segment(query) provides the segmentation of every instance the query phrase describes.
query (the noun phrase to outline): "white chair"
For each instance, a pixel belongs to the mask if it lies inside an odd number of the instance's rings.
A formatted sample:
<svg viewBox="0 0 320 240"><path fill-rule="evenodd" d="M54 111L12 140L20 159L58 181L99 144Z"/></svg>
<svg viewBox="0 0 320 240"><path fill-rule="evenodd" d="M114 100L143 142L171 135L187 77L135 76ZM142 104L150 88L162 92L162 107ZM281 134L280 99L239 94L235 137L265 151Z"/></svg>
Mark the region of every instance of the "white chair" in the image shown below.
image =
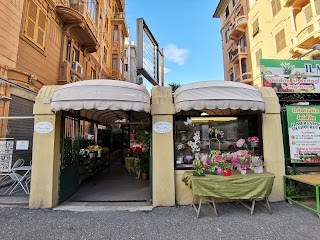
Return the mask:
<svg viewBox="0 0 320 240"><path fill-rule="evenodd" d="M24 159L17 159L12 166L9 172L7 173L1 173L1 175L5 177L1 178L1 180L2 182L6 180L9 176L10 173L12 173L11 169L14 168L16 168L22 166L24 163Z"/></svg>
<svg viewBox="0 0 320 240"><path fill-rule="evenodd" d="M24 184L23 186L23 181L26 180L22 178L24 177L17 173L10 173L9 176L14 182L5 192L4 194L7 194L5 193L9 192L9 195L13 193L13 192L18 186L18 185L22 188L14 192L17 192L23 189L28 195L29 191L26 190Z"/></svg>
<svg viewBox="0 0 320 240"><path fill-rule="evenodd" d="M29 195L30 193L30 186L31 176L29 176L25 181L25 186L28 193Z"/></svg>

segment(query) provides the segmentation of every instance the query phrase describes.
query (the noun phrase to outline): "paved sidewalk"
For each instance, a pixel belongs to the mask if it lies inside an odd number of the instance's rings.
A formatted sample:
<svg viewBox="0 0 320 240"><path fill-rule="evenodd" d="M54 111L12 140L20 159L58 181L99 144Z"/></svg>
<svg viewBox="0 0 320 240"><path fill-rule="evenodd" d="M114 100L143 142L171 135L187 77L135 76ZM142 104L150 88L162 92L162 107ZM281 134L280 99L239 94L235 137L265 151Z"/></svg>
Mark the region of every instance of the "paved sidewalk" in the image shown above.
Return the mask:
<svg viewBox="0 0 320 240"><path fill-rule="evenodd" d="M243 206L233 203L225 203L217 205L221 216L215 217L208 206L203 206L201 218L197 219L194 210L191 206L173 207L158 207L148 212L107 211L101 212L83 212L40 210L33 210L22 208L0 208L0 233L1 239L125 239L248 239L252 240L261 239L291 239L319 239L320 225L320 220L316 214L296 205L291 205L285 202L271 203L273 214L271 215L264 209L258 205L253 216Z"/></svg>

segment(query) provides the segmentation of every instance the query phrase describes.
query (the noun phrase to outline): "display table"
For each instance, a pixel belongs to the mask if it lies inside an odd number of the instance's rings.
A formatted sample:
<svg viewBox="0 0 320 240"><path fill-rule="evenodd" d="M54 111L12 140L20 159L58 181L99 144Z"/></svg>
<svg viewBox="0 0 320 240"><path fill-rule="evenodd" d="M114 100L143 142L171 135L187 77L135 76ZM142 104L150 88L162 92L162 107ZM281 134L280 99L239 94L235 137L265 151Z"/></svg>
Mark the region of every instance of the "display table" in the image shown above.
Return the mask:
<svg viewBox="0 0 320 240"><path fill-rule="evenodd" d="M139 176L137 177L140 177L140 172L141 171L137 170L137 165L139 164L140 160L139 158L133 157L126 157L125 160L125 166L127 170L131 175L131 173L135 173Z"/></svg>
<svg viewBox="0 0 320 240"><path fill-rule="evenodd" d="M213 209L217 216L217 212L214 200L215 198L236 200L250 210L253 215L256 200L266 200L267 206L263 205L271 214L271 210L268 201L268 197L271 193L275 175L271 173L265 172L261 174L256 174L248 170L246 175L241 175L239 171L234 171L231 176L207 174L204 176L193 176L193 171L185 171L182 177L183 182L192 189L193 197L193 206L195 209L198 217L200 212L202 201L205 200ZM194 195L200 196L199 208L195 206L194 200ZM242 200L252 200L251 207L247 206ZM205 199L209 197L209 200Z"/></svg>
<svg viewBox="0 0 320 240"><path fill-rule="evenodd" d="M308 175L285 175L284 178L285 196L288 201L299 205L304 207L317 213L318 217L320 217L320 200L319 196L320 182L320 174L312 174ZM315 195L317 196L288 196L287 193L287 185L286 181L289 180L302 183L315 187Z"/></svg>

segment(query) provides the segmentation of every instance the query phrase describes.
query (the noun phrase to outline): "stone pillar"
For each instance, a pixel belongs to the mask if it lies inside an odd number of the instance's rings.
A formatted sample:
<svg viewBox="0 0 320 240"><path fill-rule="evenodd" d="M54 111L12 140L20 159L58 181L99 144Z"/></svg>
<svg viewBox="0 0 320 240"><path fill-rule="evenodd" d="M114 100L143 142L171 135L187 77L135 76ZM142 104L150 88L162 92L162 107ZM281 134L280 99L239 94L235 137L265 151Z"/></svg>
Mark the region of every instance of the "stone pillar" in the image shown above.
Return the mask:
<svg viewBox="0 0 320 240"><path fill-rule="evenodd" d="M51 111L50 103L53 94L57 87L58 86L45 86L39 92L34 105L34 124L41 122L49 122L55 127L50 133L42 134L34 131L33 145L32 164L31 189L29 203L29 208L52 208L58 204L58 192L60 169L59 152L60 154L60 139L61 117L61 112L57 113L57 114Z"/></svg>
<svg viewBox="0 0 320 240"><path fill-rule="evenodd" d="M262 130L263 146L264 160L265 170L274 174L275 174L273 189L271 194L268 199L271 201L279 201L284 200L284 190L283 177L285 174L285 163L283 143L282 130L280 112L280 107L278 98L276 94L272 88L266 87L256 87L262 94L265 104L265 111L262 115Z"/></svg>
<svg viewBox="0 0 320 240"><path fill-rule="evenodd" d="M167 133L157 133L152 128L152 180L153 206L175 206L175 188L174 165L174 138L173 129ZM167 122L173 126L173 116L175 112L172 95L172 91L171 87L157 87L152 87L152 103L151 107L152 123L153 125L159 122Z"/></svg>

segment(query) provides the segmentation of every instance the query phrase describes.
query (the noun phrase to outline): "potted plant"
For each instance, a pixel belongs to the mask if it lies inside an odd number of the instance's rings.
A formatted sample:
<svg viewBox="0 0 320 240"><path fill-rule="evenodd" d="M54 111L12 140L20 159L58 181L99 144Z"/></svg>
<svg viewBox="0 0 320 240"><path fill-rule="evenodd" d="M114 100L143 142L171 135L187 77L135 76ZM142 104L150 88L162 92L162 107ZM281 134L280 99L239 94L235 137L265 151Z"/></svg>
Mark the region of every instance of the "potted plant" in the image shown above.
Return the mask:
<svg viewBox="0 0 320 240"><path fill-rule="evenodd" d="M194 172L193 175L196 176L205 176L205 169L206 169L204 165L202 160L198 159L197 159L193 161L193 168Z"/></svg>
<svg viewBox="0 0 320 240"><path fill-rule="evenodd" d="M146 150L142 152L140 156L140 161L138 165L138 170L142 171L141 172L141 176L143 180L147 180L148 179L149 167L149 152L150 151Z"/></svg>
<svg viewBox="0 0 320 240"><path fill-rule="evenodd" d="M263 162L262 157L258 156L254 156L253 158L252 156L251 163L251 169L253 169L254 173L259 173L257 174L263 173Z"/></svg>
<svg viewBox="0 0 320 240"><path fill-rule="evenodd" d="M246 174L246 170L250 167L251 156L252 157L248 152L247 150L239 150L236 152L232 153L232 161L233 165L237 167L237 169L242 173L240 174L244 175Z"/></svg>

